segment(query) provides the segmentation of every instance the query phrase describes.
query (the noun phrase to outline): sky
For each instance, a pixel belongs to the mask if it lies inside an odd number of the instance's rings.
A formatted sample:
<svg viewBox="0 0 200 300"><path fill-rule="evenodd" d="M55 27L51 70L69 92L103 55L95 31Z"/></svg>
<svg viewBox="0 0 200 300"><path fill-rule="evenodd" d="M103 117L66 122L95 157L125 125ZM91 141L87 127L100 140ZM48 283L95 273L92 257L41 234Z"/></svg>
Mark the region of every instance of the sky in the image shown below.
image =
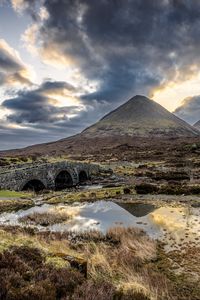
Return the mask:
<svg viewBox="0 0 200 300"><path fill-rule="evenodd" d="M57 140L77 133L97 121L107 113L137 94L148 96L192 125L200 119L200 1L194 0L61 0L0 0L0 150L22 147L33 144Z"/></svg>

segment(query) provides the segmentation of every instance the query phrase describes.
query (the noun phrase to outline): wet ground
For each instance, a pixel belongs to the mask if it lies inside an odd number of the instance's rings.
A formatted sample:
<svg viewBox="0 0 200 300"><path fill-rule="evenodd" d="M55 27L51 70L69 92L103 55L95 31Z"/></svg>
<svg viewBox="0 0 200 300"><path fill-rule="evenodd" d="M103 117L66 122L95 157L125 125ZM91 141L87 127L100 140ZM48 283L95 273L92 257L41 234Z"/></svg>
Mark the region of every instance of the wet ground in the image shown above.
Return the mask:
<svg viewBox="0 0 200 300"><path fill-rule="evenodd" d="M165 248L167 251L172 250L181 250L188 246L200 246L200 207L189 207L184 205L176 207L168 206L159 206L147 203L140 202L134 203L120 203L120 205L111 201L98 201L93 203L75 203L71 205L65 204L52 205L46 204L11 213L2 213L0 216L0 225L11 225L30 226L38 229L42 231L46 230L63 232L64 231L74 231L97 230L105 232L110 228L115 226L136 227L143 229L151 238L157 239L165 243ZM48 214L48 218L52 216L67 214L66 220L62 220L61 222L57 222L50 225L34 223L34 218L25 222L26 216L32 216L35 214Z"/></svg>

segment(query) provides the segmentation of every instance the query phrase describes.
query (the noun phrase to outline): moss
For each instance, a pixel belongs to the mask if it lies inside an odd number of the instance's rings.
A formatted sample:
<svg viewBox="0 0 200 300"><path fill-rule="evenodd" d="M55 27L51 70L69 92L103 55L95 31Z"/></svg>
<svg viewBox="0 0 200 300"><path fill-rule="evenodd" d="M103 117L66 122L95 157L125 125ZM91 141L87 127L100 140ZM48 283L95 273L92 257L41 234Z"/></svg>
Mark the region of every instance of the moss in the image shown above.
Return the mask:
<svg viewBox="0 0 200 300"><path fill-rule="evenodd" d="M1 197L4 198L22 198L26 197L27 198L32 196L32 194L28 193L14 191L6 190L0 190L0 199Z"/></svg>
<svg viewBox="0 0 200 300"><path fill-rule="evenodd" d="M52 265L56 268L70 268L70 263L66 261L59 257L53 256L47 256L45 261L47 265L48 264Z"/></svg>
<svg viewBox="0 0 200 300"><path fill-rule="evenodd" d="M124 176L133 176L135 173L135 167L130 165L122 165L114 167L114 170L115 174L121 175Z"/></svg>
<svg viewBox="0 0 200 300"><path fill-rule="evenodd" d="M46 198L45 202L51 204L66 202L67 203L79 202L94 201L116 198L117 195L123 194L123 187L113 187L115 188L111 188L99 189L90 191L72 192L66 193L68 194L62 193L56 193L50 197Z"/></svg>

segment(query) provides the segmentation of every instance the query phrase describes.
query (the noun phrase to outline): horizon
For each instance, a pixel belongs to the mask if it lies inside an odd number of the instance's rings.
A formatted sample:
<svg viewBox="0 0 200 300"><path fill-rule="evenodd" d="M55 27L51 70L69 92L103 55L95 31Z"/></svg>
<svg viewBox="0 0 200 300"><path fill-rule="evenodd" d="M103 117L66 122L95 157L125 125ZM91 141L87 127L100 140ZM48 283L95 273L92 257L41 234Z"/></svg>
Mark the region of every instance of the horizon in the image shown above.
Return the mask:
<svg viewBox="0 0 200 300"><path fill-rule="evenodd" d="M152 99L180 118L192 125L200 120L200 74L199 69L200 31L199 27L200 4L195 1L172 1L164 0L151 3L133 0L128 2L114 1L59 1L35 0L31 2L26 0L0 0L0 142L0 150L22 148L30 145L55 141L78 133L99 120L105 115L130 99L132 95L141 94Z"/></svg>
<svg viewBox="0 0 200 300"><path fill-rule="evenodd" d="M86 127L82 130L81 131L67 137L65 138L75 137L76 135L86 131L91 127L95 126L97 124L106 117L110 115L125 105L132 100L133 101L137 99L139 98L137 97L144 98L145 98L146 101L150 101L154 102L158 104L163 108L164 108L161 104L157 103L154 99L149 98L146 96L137 94L124 102L125 103L122 103L111 111L107 113L102 117L92 124ZM14 150L22 150L27 147L39 146L45 144L43 145L50 143L56 143L64 139L62 138L63 139L53 140L46 143L40 143L30 144L24 147L18 148L14 148L2 150L0 150L0 152ZM190 124L179 117L177 116L172 112L173 115L183 121L187 123L186 124L190 125ZM198 131L199 129L196 128L192 126L194 129ZM163 136L162 138L168 138L168 136ZM170 112L170 111L165 108L167 112L171 113ZM200 135L200 130L199 132ZM160 137L158 137L159 138L160 140ZM195 125L194 123L193 125Z"/></svg>

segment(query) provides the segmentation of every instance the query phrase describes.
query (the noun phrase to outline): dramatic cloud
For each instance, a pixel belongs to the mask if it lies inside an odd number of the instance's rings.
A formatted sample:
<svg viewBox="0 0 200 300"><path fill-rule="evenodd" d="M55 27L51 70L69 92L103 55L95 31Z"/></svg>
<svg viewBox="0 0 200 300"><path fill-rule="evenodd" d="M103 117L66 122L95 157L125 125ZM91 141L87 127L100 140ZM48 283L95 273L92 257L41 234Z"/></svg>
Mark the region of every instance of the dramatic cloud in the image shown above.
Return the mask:
<svg viewBox="0 0 200 300"><path fill-rule="evenodd" d="M89 81L95 80L99 83L98 90L90 95L85 95L85 99L93 99L117 102L124 100L137 93L148 94L158 88L163 88L171 81L178 82L189 78L198 71L200 63L199 53L200 49L199 35L200 31L200 3L194 0L188 1L171 0L145 1L132 0L126 1L102 0L98 1L78 0L59 0L49 1L45 0L41 2L46 17L34 27L34 34L30 35L38 52L46 62L56 64L64 63L66 67L78 67Z"/></svg>
<svg viewBox="0 0 200 300"><path fill-rule="evenodd" d="M181 118L186 121L193 125L195 123L200 120L200 96L194 96L196 97L191 97L184 99L182 105L175 110L174 113Z"/></svg>
<svg viewBox="0 0 200 300"><path fill-rule="evenodd" d="M2 39L0 39L0 85L10 85L21 84L30 85L31 83L30 77L30 73L28 69L21 61L18 53L13 49Z"/></svg>
<svg viewBox="0 0 200 300"><path fill-rule="evenodd" d="M70 85L64 82L53 82L49 81L44 83L36 89L32 90L26 90L18 91L17 97L6 100L2 103L2 107L7 109L12 112L6 117L8 121L20 124L23 123L42 123L61 122L65 120L68 120L69 116L76 114L81 110L80 106L71 106L59 107L59 100L54 97L50 95L65 96L65 91L74 91L74 88ZM67 105L67 97L65 101Z"/></svg>
<svg viewBox="0 0 200 300"><path fill-rule="evenodd" d="M98 103L96 100L89 104L82 102L76 96L76 89L72 85L65 82L46 81L35 89L18 91L16 97L8 99L3 102L0 108L7 111L6 116L7 123L4 121L4 133L9 133L9 136L20 133L24 132L27 128L27 133L29 136L31 131L33 131L33 136L37 130L40 137L42 132L46 139L50 140L62 138L79 132L91 123L96 121L96 118L100 118L108 109L108 105L106 102ZM65 107L58 102L64 98ZM27 134L23 135L23 141L26 135ZM74 102L74 106L70 104Z"/></svg>
<svg viewBox="0 0 200 300"><path fill-rule="evenodd" d="M19 126L23 124L12 125L5 122L0 124L0 149L3 150L16 148L20 148L34 144L47 142L54 141L71 136L80 132L90 124L101 118L108 110L107 103L99 104L98 102L94 102L92 105L87 107L87 110L83 110L78 113L75 117L71 118L64 118L60 120L49 123L39 122L41 123L27 123L23 126ZM14 113L12 116L14 117Z"/></svg>
<svg viewBox="0 0 200 300"><path fill-rule="evenodd" d="M40 3L40 1L36 0L11 0L12 5L14 10L15 10L19 13L22 13L23 11L27 11L32 17L36 22L37 19L37 11L36 6L37 8L37 3Z"/></svg>
<svg viewBox="0 0 200 300"><path fill-rule="evenodd" d="M87 0L11 0L12 6L18 17L29 14L32 18L32 23L27 24L21 37L21 41L29 51L32 65L41 72L38 76L37 81L38 87L30 85L27 91L22 87L14 92L14 96L8 96L0 107L6 111L7 125L9 130L20 132L20 126L24 133L27 127L28 135L32 129L34 135L37 131L39 140L44 134L44 141L62 137L75 133L99 119L102 115L136 94L150 95L152 97L168 87L180 85L185 81L189 81L200 73L200 1L194 0L156 0L152 1L138 0L101 0L97 1ZM1 40L0 45L0 85L29 84L31 80L27 68L22 62L17 52L12 49L6 42ZM184 107L177 109L177 114L191 123L196 121L196 115L191 116L194 110L191 106L193 102L197 112L197 99L184 102ZM174 107L167 105L167 101L174 101L169 97L159 102L171 109L178 106L179 99ZM187 97L181 93L181 99ZM199 94L196 90L192 95ZM21 145L24 145L25 135Z"/></svg>
<svg viewBox="0 0 200 300"><path fill-rule="evenodd" d="M27 146L31 144L53 141L70 136L79 132L90 124L103 116L108 110L108 104L105 102L100 103L96 101L92 101L89 106L80 102L77 106L67 106L61 107L57 106L56 96L62 96L71 91L71 98L76 91L74 87L67 83L63 82L46 81L37 88L31 91L18 91L18 95L14 98L6 100L1 105L0 110L4 109L7 110L6 120L0 124L0 143L1 150ZM67 104L67 100L65 97L65 101Z"/></svg>

